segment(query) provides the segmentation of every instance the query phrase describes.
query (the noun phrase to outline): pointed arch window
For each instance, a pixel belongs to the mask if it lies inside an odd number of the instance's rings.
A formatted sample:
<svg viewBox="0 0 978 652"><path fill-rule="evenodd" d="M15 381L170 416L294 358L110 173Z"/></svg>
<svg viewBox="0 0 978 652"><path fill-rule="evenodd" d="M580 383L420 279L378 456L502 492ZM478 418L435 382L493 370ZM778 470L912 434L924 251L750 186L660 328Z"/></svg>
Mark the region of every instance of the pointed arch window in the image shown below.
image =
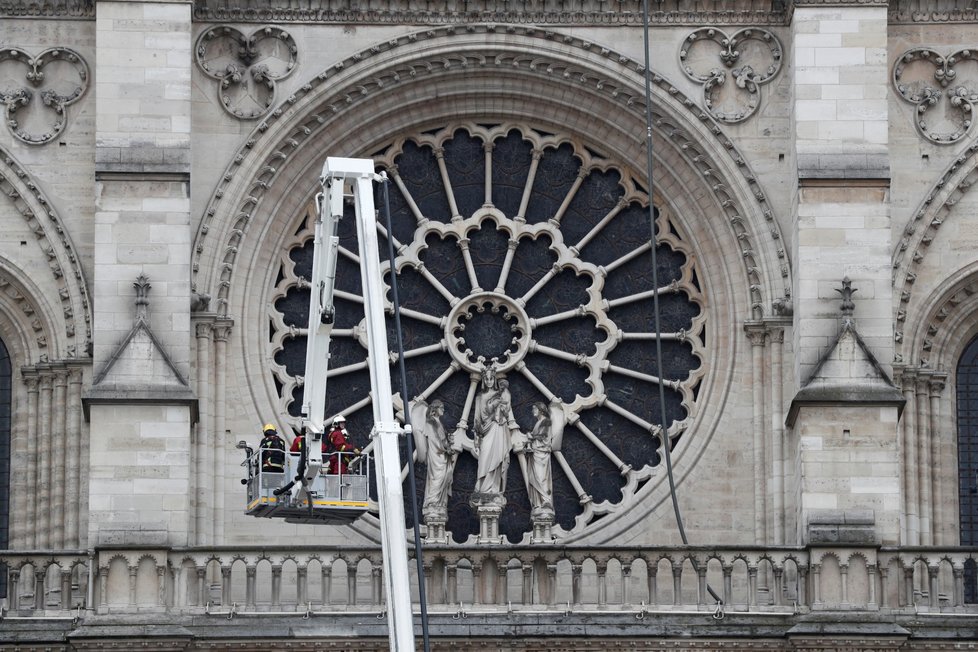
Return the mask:
<svg viewBox="0 0 978 652"><path fill-rule="evenodd" d="M960 545L965 546L978 546L978 336L967 345L958 363L956 384L957 418L959 513ZM978 575L974 561L969 561L965 568L965 603L978 603Z"/></svg>

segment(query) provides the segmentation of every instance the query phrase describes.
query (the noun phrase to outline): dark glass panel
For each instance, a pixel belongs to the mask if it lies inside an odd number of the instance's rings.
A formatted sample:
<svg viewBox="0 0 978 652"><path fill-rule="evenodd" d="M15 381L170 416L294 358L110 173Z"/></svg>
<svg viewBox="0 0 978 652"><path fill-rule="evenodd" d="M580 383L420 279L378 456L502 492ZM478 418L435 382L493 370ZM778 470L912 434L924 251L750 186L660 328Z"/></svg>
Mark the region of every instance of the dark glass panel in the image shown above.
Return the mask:
<svg viewBox="0 0 978 652"><path fill-rule="evenodd" d="M495 207L508 217L512 218L517 216L532 158L532 145L524 140L518 131L512 130L506 136L495 141L492 156L492 199Z"/></svg>
<svg viewBox="0 0 978 652"><path fill-rule="evenodd" d="M485 202L485 165L484 142L472 136L465 131L460 130L455 132L454 137L444 144L444 157L457 207L461 216L465 218L471 217Z"/></svg>

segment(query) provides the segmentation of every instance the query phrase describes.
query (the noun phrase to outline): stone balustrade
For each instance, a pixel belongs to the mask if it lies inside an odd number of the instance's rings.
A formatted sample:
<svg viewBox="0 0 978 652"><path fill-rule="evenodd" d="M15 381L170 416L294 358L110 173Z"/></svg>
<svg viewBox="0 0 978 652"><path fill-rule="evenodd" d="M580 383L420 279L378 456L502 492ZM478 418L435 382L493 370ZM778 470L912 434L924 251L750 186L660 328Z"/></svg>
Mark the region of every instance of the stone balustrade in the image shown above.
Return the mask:
<svg viewBox="0 0 978 652"><path fill-rule="evenodd" d="M924 613L976 613L976 548L781 547L673 548L590 547L584 548L429 546L425 548L425 589L430 612L460 613L581 612L680 612L716 610L717 604L711 592L723 599L724 612L795 614L831 610ZM0 551L0 563L6 564L6 597L0 600L6 617L61 616L162 611L235 615L381 612L383 608L382 558L380 548L244 547L205 548L110 548L91 551ZM416 597L416 575L411 582Z"/></svg>

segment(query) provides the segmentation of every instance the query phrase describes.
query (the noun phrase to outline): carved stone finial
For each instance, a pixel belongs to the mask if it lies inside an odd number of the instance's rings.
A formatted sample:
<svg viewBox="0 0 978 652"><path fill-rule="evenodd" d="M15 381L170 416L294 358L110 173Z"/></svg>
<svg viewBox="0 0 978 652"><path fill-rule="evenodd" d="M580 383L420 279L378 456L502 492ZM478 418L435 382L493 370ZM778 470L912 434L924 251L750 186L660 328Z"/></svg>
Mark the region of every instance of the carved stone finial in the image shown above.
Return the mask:
<svg viewBox="0 0 978 652"><path fill-rule="evenodd" d="M136 320L145 320L147 316L147 308L149 303L148 294L151 287L148 277L144 274L140 274L137 278L133 285L136 291L136 298L135 302L136 310Z"/></svg>
<svg viewBox="0 0 978 652"><path fill-rule="evenodd" d="M835 289L836 292L840 293L842 301L841 308L842 315L845 321L850 321L854 310L854 303L852 300L852 295L858 290L851 287L851 280L846 276L842 281L842 289Z"/></svg>

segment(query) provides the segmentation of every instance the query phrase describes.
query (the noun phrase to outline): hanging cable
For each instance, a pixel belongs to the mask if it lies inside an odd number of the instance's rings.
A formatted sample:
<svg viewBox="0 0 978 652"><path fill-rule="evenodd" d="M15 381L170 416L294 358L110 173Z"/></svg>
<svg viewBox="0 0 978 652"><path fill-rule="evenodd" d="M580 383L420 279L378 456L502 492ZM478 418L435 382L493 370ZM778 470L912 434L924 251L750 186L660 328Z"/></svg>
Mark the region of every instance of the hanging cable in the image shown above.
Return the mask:
<svg viewBox="0 0 978 652"><path fill-rule="evenodd" d="M663 450L671 499L680 536L684 547L689 545L685 531L677 496L671 457L671 442L668 437L663 374L657 257L655 209L653 199L653 165L654 161L650 49L650 37L648 0L643 0L643 28L646 136L647 144L647 166L646 175L651 243L651 254L653 293L653 317L654 321L657 375L660 380L658 387L660 413L659 440ZM718 619L723 617L722 600L708 584L707 589L717 602L717 611L713 616Z"/></svg>
<svg viewBox="0 0 978 652"><path fill-rule="evenodd" d="M408 402L408 389L396 270L392 223L390 212L388 187L389 181L386 173L382 173L383 202L390 266L390 282L393 305L402 402L406 430L411 430L410 413ZM409 432L406 438L408 451L407 455L408 483L412 513L415 554L416 559L423 648L424 652L430 652L429 630L425 588L423 559L418 512L417 496L414 469L414 448L413 433Z"/></svg>

